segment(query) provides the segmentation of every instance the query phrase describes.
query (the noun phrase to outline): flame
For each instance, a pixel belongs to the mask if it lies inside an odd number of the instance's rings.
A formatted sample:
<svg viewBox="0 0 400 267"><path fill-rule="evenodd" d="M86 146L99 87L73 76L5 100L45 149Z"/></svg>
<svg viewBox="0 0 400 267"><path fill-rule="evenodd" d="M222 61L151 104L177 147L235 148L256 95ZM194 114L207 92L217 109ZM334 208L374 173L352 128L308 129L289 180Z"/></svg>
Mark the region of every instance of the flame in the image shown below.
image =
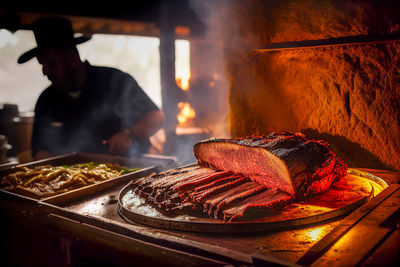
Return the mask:
<svg viewBox="0 0 400 267"><path fill-rule="evenodd" d="M182 90L187 91L189 90L189 82L191 75L189 70L187 70L185 71L177 72L176 75L176 80L177 84Z"/></svg>
<svg viewBox="0 0 400 267"><path fill-rule="evenodd" d="M188 120L192 119L196 116L196 112L195 111L188 102L179 102L178 105L178 107L180 110L179 114L177 115L177 119L180 125L182 125L189 121Z"/></svg>

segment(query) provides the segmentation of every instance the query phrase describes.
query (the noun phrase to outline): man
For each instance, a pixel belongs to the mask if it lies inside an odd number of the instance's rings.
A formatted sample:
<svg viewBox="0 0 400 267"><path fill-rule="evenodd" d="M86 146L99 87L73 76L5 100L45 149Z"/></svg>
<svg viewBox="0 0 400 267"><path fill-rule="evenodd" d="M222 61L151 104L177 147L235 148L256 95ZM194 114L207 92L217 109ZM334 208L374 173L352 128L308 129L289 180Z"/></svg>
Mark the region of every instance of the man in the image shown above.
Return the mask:
<svg viewBox="0 0 400 267"><path fill-rule="evenodd" d="M31 28L35 36L37 47L26 52L19 57L17 62L21 64L36 56L42 67L43 73L51 81L51 85L43 91L39 97L35 107L35 118L32 139L32 155L35 160L76 151L94 153L107 153L123 155L135 155L148 152L150 145L149 137L161 128L164 118L163 114L144 92L130 75L114 68L93 66L88 62L81 61L76 45L88 41L87 37L74 37L71 22L65 18L57 17L44 17L33 23Z"/></svg>

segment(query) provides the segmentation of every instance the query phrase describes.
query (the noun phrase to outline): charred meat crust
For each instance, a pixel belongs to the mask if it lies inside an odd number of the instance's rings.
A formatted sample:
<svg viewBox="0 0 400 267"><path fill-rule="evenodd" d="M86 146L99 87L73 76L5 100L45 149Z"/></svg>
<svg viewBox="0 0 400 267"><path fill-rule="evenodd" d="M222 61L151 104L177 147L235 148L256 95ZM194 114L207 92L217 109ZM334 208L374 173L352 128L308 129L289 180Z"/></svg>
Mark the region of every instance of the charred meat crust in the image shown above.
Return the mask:
<svg viewBox="0 0 400 267"><path fill-rule="evenodd" d="M253 180L270 188L279 188L291 195L297 200L303 199L310 194L320 192L326 190L334 180L338 180L346 174L347 168L346 163L335 155L324 140L310 140L301 134L293 134L284 132L279 134L273 133L267 136L255 136L243 138L212 138L199 142L195 144L193 150L198 162L200 166L212 168L218 170L228 170L241 173ZM246 165L251 167L246 170ZM265 153L259 152L265 149Z"/></svg>

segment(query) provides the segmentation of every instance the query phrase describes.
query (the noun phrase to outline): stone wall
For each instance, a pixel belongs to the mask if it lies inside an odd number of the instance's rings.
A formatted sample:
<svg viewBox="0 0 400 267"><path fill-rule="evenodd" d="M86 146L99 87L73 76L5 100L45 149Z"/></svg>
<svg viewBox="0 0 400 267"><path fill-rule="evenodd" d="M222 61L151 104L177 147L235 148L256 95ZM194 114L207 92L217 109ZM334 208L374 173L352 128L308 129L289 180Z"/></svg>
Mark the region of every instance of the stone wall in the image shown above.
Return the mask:
<svg viewBox="0 0 400 267"><path fill-rule="evenodd" d="M361 167L400 169L400 41L380 43L324 47L262 52L258 52L254 49L262 48L271 43L300 41L375 34L391 34L400 32L399 21L399 4L393 1L274 1L250 0L252 1L223 1L212 8L207 18L212 33L216 39L224 43L224 60L229 87L230 119L231 136L244 136L254 134L265 134L276 131L304 132L311 137L329 140L333 149L348 162L350 166Z"/></svg>

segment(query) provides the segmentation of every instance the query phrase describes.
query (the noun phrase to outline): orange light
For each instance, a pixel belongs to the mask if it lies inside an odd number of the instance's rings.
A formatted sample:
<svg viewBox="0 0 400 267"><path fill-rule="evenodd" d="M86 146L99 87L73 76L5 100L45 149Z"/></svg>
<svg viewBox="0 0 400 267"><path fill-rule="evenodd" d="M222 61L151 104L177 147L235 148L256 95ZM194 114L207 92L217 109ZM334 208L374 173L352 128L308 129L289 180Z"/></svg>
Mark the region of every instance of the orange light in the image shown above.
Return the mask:
<svg viewBox="0 0 400 267"><path fill-rule="evenodd" d="M190 42L187 40L175 40L175 79L177 84L181 89L185 91L189 90L189 81L191 77L190 68Z"/></svg>
<svg viewBox="0 0 400 267"><path fill-rule="evenodd" d="M189 103L185 102L179 102L178 105L178 107L180 110L179 114L177 115L177 119L180 125L182 125L188 122L188 120L193 119L196 115L196 114L195 110L191 107Z"/></svg>
<svg viewBox="0 0 400 267"><path fill-rule="evenodd" d="M190 33L190 28L183 26L176 26L175 29L175 34L177 35L184 36L188 36Z"/></svg>
<svg viewBox="0 0 400 267"><path fill-rule="evenodd" d="M180 73L176 73L176 80L177 84L182 90L187 91L189 90L189 82L191 75L190 76L190 71L186 70L187 71L183 71Z"/></svg>
<svg viewBox="0 0 400 267"><path fill-rule="evenodd" d="M327 230L322 227L318 227L320 228L313 229L306 232L306 235L310 241L316 241L323 237L326 233Z"/></svg>

